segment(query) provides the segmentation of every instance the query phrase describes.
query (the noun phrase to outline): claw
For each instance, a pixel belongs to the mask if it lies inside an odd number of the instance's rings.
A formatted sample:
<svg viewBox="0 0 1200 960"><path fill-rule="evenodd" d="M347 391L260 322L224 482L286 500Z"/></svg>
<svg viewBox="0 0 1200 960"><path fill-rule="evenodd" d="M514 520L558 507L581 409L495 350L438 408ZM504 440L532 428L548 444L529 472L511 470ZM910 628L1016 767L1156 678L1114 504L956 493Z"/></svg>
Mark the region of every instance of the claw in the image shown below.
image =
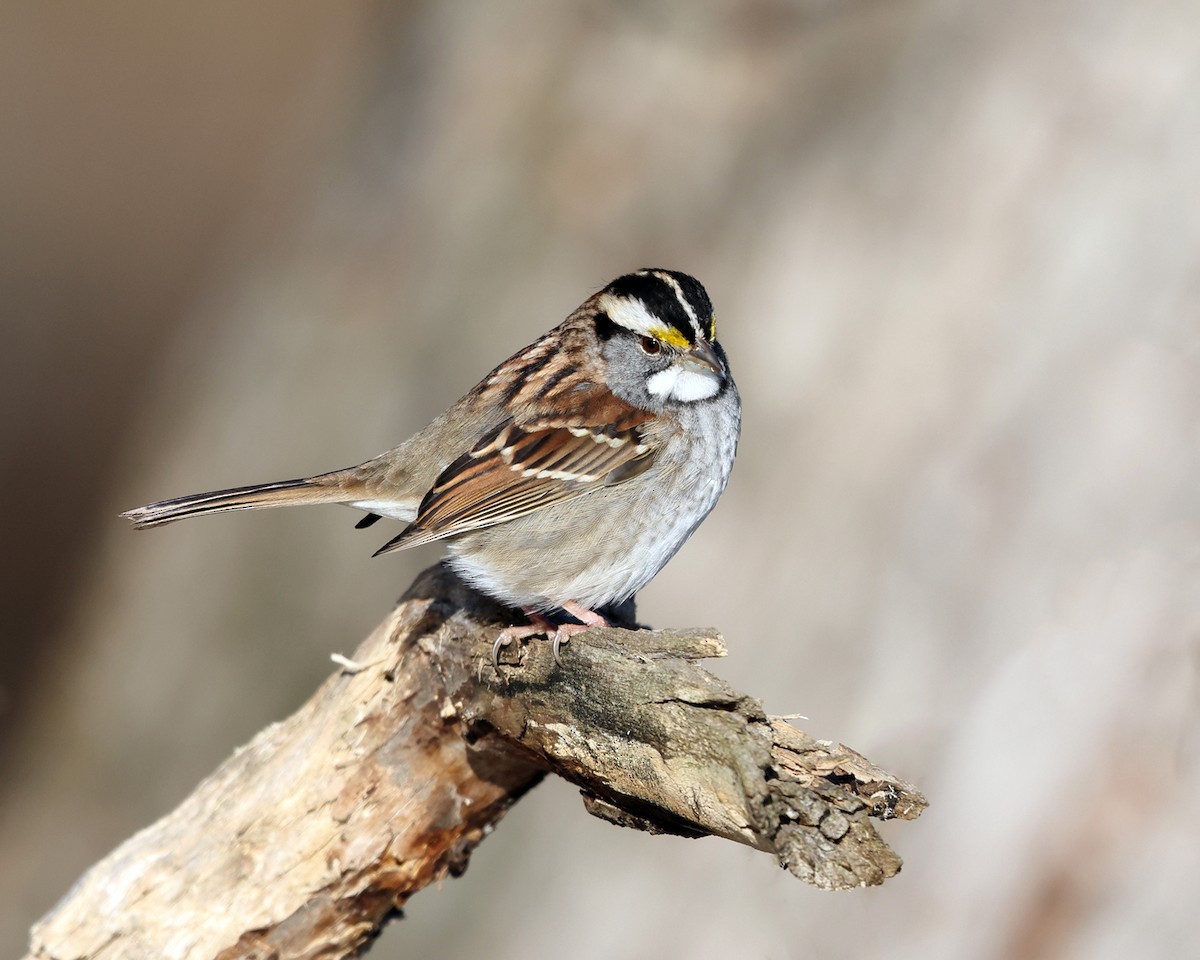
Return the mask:
<svg viewBox="0 0 1200 960"><path fill-rule="evenodd" d="M556 626L535 610L523 608L523 612L531 621L530 625L509 627L500 633L492 647L492 662L497 674L500 669L499 655L501 650L514 640L541 634L552 641L553 659L559 668L565 667L561 655L561 646L570 640L571 636L597 626L605 627L610 625L603 617L591 610L569 600L561 608L582 622L563 624Z"/></svg>
<svg viewBox="0 0 1200 960"><path fill-rule="evenodd" d="M500 664L499 659L500 651L514 640L541 634L549 636L555 627L536 611L526 609L522 612L532 621L528 625L508 627L501 632L492 646L492 662L496 672L500 673Z"/></svg>
<svg viewBox="0 0 1200 960"><path fill-rule="evenodd" d="M492 646L492 663L498 674L500 669L499 656L501 649L509 645L512 641L512 637L510 637L507 631L502 631Z"/></svg>
<svg viewBox="0 0 1200 960"><path fill-rule="evenodd" d="M584 632L592 627L609 626L606 620L593 612L580 608L587 616L586 622L579 624L568 623L558 626L554 633L552 649L555 662L561 669L564 665L560 655L561 645L568 642L572 636ZM585 619L582 615L574 610L568 610L579 619Z"/></svg>

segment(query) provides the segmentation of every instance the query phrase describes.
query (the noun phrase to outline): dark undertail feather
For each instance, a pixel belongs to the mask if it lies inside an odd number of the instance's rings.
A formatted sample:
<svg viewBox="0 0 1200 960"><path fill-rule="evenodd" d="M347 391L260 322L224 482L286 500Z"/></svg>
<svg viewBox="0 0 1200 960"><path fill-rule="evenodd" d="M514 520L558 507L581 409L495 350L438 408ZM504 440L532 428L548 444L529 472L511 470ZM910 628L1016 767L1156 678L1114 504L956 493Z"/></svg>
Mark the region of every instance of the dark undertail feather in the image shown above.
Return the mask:
<svg viewBox="0 0 1200 960"><path fill-rule="evenodd" d="M406 527L404 531L392 538L372 554L372 557L377 557L381 555L403 549L409 544L404 541L412 539L410 535L420 532L421 528L417 527L415 523Z"/></svg>
<svg viewBox="0 0 1200 960"><path fill-rule="evenodd" d="M196 516L245 509L335 501L339 498L326 487L305 478L224 489L165 500L129 510L121 514L139 528L149 528Z"/></svg>
<svg viewBox="0 0 1200 960"><path fill-rule="evenodd" d="M368 513L355 524L355 529L366 529L382 519L381 515L373 513Z"/></svg>

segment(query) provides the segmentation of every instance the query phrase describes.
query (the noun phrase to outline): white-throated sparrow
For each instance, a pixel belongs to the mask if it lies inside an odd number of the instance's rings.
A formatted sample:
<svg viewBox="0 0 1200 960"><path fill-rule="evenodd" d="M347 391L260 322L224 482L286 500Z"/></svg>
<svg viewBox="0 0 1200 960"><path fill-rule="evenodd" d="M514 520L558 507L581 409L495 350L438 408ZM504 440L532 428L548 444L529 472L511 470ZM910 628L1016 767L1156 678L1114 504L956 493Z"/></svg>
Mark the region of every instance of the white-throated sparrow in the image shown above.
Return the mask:
<svg viewBox="0 0 1200 960"><path fill-rule="evenodd" d="M606 622L595 610L630 597L663 567L714 506L729 478L740 429L740 401L722 348L717 344L712 304L700 282L681 272L648 268L618 278L582 304L564 322L504 362L427 427L397 447L359 465L306 478L208 492L154 503L124 513L137 527L152 527L189 517L241 509L323 503L345 504L368 513L357 525L364 528L386 515L409 523L375 555L445 538L452 567L475 588L526 613L532 625L507 629L497 640L492 659L512 637L554 633L554 652L572 633ZM540 615L560 608L582 622L554 627Z"/></svg>

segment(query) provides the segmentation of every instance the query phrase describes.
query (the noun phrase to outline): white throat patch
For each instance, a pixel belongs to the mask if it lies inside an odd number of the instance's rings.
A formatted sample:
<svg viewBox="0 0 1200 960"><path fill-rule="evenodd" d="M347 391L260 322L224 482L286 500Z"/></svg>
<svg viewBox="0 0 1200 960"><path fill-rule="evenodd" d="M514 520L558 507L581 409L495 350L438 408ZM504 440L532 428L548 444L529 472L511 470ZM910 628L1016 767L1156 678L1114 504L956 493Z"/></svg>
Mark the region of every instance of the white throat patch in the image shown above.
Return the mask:
<svg viewBox="0 0 1200 960"><path fill-rule="evenodd" d="M676 364L652 375L647 381L647 389L650 394L661 399L671 399L681 402L693 402L710 398L719 391L722 382L715 374L683 368Z"/></svg>

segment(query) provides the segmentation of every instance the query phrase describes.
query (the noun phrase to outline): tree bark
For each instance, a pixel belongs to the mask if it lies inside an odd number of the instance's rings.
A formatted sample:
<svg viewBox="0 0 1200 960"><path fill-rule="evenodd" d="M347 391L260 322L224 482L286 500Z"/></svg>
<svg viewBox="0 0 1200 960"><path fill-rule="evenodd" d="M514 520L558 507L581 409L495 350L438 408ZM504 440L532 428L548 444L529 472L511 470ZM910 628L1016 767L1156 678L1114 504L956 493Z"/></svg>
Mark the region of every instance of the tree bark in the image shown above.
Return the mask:
<svg viewBox="0 0 1200 960"><path fill-rule="evenodd" d="M518 799L550 770L580 786L588 812L617 824L692 837L716 835L771 853L791 873L824 889L844 889L880 883L900 870L901 861L879 836L869 819L916 818L926 804L919 792L843 746L814 740L704 670L697 661L725 653L720 638L711 630L591 630L564 647L564 667L555 666L548 644L537 640L507 648L499 672L491 665L491 646L506 613L437 565L421 575L393 612L301 709L242 747L172 812L96 864L32 933L30 957L59 960L103 955L127 958L340 958L359 952L413 893L433 881L465 871L470 853Z"/></svg>

